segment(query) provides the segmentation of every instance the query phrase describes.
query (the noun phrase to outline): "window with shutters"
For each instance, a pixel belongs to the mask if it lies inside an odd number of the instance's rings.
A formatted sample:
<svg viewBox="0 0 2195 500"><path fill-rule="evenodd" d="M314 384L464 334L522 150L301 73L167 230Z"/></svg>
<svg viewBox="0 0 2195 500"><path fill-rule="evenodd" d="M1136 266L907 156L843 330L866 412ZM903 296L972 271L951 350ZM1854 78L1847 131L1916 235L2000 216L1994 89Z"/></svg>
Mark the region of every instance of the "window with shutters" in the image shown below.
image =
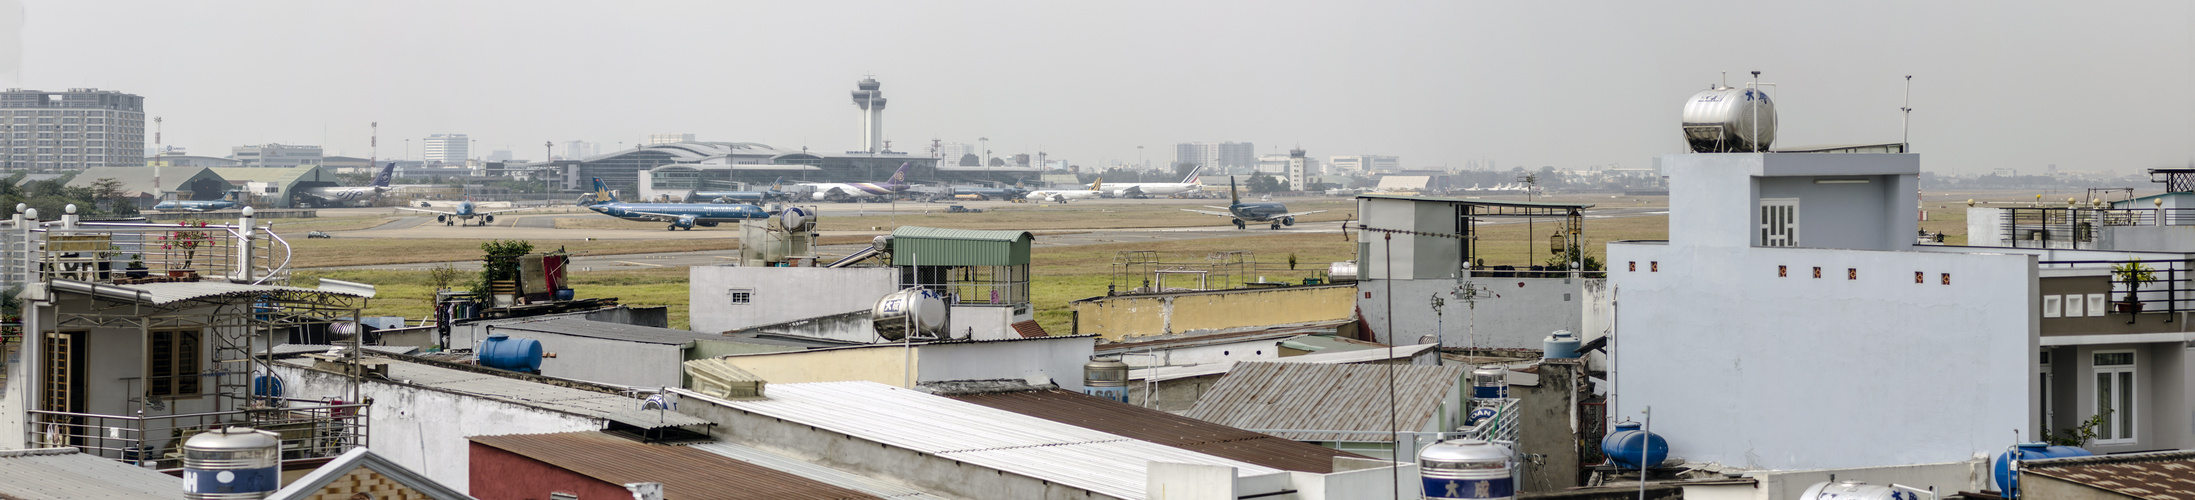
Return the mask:
<svg viewBox="0 0 2195 500"><path fill-rule="evenodd" d="M1770 247L1792 247L1798 244L1798 233L1799 199L1761 199L1759 213L1760 245Z"/></svg>
<svg viewBox="0 0 2195 500"><path fill-rule="evenodd" d="M196 396L200 394L201 379L200 375L201 331L197 330L151 331L150 350L145 381L148 395L158 397L181 397Z"/></svg>

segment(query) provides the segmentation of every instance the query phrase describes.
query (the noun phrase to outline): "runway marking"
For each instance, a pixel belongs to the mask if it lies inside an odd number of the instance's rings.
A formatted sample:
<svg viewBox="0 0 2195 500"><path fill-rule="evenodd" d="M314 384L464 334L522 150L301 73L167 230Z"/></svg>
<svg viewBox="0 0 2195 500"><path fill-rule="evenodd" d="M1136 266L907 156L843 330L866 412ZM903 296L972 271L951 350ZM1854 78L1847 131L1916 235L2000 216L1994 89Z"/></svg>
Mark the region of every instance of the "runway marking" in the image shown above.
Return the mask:
<svg viewBox="0 0 2195 500"><path fill-rule="evenodd" d="M611 261L618 263L638 266L659 267L665 267L664 265L658 264L654 264L642 263L626 261Z"/></svg>

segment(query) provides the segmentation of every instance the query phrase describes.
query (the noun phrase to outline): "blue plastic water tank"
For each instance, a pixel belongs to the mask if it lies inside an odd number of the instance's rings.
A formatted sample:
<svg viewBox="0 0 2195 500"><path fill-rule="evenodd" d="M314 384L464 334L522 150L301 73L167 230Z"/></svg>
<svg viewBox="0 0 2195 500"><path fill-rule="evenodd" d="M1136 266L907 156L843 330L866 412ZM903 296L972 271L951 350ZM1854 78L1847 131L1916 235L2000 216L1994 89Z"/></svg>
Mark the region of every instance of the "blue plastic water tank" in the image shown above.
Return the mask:
<svg viewBox="0 0 2195 500"><path fill-rule="evenodd" d="M279 398L283 396L283 382L278 378L272 375L263 374L254 377L253 384L253 396L273 398Z"/></svg>
<svg viewBox="0 0 2195 500"><path fill-rule="evenodd" d="M1626 422L1617 424L1616 431L1605 436L1601 444L1601 449L1617 467L1637 470L1647 466L1657 465L1667 458L1668 448L1666 440L1660 436L1641 430L1639 424Z"/></svg>
<svg viewBox="0 0 2195 500"><path fill-rule="evenodd" d="M574 300L575 292L573 289L565 288L567 289L559 289L555 291L554 298L558 301L569 301Z"/></svg>
<svg viewBox="0 0 2195 500"><path fill-rule="evenodd" d="M1566 330L1558 330L1543 340L1544 358L1551 359L1567 359L1580 357L1576 351L1580 344L1578 337Z"/></svg>
<svg viewBox="0 0 2195 500"><path fill-rule="evenodd" d="M477 354L480 365L488 367L530 373L538 373L543 357L543 349L539 342L532 339L512 338L504 334L498 333L491 335L480 344Z"/></svg>
<svg viewBox="0 0 2195 500"><path fill-rule="evenodd" d="M2030 460L2067 457L2090 456L2091 452L2081 448L2065 446L2053 446L2040 442L2019 444L2014 449L2001 453L1996 457L1993 467L1993 477L1999 490L2009 496L2017 491L2017 477L2012 474L2010 467L2012 460Z"/></svg>

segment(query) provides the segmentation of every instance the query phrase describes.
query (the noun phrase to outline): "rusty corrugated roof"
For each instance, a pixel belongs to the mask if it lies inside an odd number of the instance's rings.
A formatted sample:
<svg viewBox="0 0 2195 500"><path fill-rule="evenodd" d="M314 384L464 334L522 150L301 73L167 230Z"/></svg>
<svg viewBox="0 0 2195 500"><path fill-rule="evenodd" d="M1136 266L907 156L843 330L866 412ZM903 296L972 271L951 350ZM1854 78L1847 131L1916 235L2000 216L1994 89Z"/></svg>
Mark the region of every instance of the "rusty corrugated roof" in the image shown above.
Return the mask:
<svg viewBox="0 0 2195 500"><path fill-rule="evenodd" d="M1023 338L1037 338L1049 336L1040 324L1032 320L1028 321L1015 322L1010 326Z"/></svg>
<svg viewBox="0 0 2195 500"><path fill-rule="evenodd" d="M1278 469L1317 473L1331 473L1334 457L1369 458L1361 455L1223 425L1064 390L1047 390L950 396L961 401L1150 442Z"/></svg>
<svg viewBox="0 0 2195 500"><path fill-rule="evenodd" d="M506 451L613 484L656 482L664 484L666 499L780 499L803 500L881 499L875 496L827 484L709 452L684 447L646 444L598 432L489 436L473 436L470 441Z"/></svg>
<svg viewBox="0 0 2195 500"><path fill-rule="evenodd" d="M2183 451L2161 452L2051 459L2022 462L2022 473L2036 474L2143 499L2182 499L2195 498L2195 452Z"/></svg>
<svg viewBox="0 0 2195 500"><path fill-rule="evenodd" d="M1466 369L1460 366L1434 366L1241 362L1205 392L1185 416L1245 429L1264 430L1281 437L1302 441L1391 442L1390 430L1422 431L1446 398L1461 382ZM1353 431L1349 432L1280 432L1284 430ZM1390 401L1390 368L1393 372L1393 397ZM1395 416L1391 428L1388 418L1391 410Z"/></svg>

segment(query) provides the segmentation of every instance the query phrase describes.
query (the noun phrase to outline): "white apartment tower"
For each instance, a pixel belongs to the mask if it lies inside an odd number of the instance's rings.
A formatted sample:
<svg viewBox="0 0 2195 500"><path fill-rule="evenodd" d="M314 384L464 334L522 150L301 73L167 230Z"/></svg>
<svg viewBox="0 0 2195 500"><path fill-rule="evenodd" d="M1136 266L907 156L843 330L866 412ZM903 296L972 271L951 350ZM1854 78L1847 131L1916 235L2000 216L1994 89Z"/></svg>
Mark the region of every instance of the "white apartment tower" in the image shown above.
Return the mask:
<svg viewBox="0 0 2195 500"><path fill-rule="evenodd" d="M433 134L424 140L425 155L424 160L427 164L460 165L465 165L470 157L469 151L470 141L466 134Z"/></svg>
<svg viewBox="0 0 2195 500"><path fill-rule="evenodd" d="M1181 143L1176 146L1175 163L1188 163L1211 168L1214 173L1222 172L1226 169L1255 168L1259 162L1253 143L1244 142L1222 142L1220 143Z"/></svg>
<svg viewBox="0 0 2195 500"><path fill-rule="evenodd" d="M0 93L0 165L7 169L72 170L104 166L143 166L145 150L143 96L89 88L74 88L64 92L10 89Z"/></svg>
<svg viewBox="0 0 2195 500"><path fill-rule="evenodd" d="M852 101L863 111L863 151L872 154L885 152L882 128L882 114L887 102L879 89L881 84L872 78L865 78L857 83L857 89L852 92Z"/></svg>

